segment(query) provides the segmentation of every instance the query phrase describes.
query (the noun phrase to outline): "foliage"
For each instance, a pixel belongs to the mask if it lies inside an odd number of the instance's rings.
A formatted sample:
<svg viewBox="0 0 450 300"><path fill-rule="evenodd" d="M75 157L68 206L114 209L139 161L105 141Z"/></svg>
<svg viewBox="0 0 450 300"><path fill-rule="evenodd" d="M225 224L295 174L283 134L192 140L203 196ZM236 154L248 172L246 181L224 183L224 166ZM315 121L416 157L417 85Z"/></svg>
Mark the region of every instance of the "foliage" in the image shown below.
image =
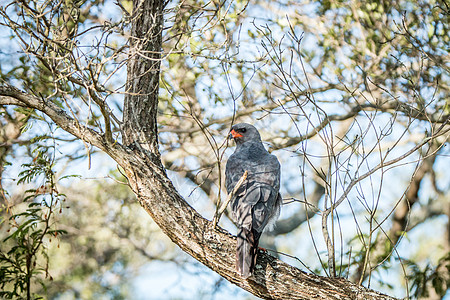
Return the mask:
<svg viewBox="0 0 450 300"><path fill-rule="evenodd" d="M408 278L411 282L412 295L417 299L430 297L430 293L432 292L440 297L444 297L448 291L447 289L450 285L450 279L448 275L450 267L450 253L447 253L446 255L440 258L436 266L428 264L423 268L413 261L407 261L408 268L411 268L411 272Z"/></svg>
<svg viewBox="0 0 450 300"><path fill-rule="evenodd" d="M51 247L49 251L52 258L50 269L54 280L47 287L46 294L49 299L60 298L75 298L88 299L105 297L112 299L128 299L137 297L133 282L141 273L141 268L149 264L153 261L159 261L164 265L183 264L185 259L162 233L153 222L148 222L145 212L141 209L126 185L114 183L110 179L93 182L78 181L63 188L68 196L67 204L70 206L61 217L59 222L67 232L59 241L59 248ZM124 179L120 176L111 174L111 178Z"/></svg>
<svg viewBox="0 0 450 300"><path fill-rule="evenodd" d="M43 184L39 188L26 191L23 200L27 207L23 212L14 212L16 208L6 207L6 213L11 217L2 219L2 227L6 225L8 234L4 239L0 251L0 276L1 296L7 299L23 298L28 299L43 299L40 295L34 292L38 283L45 287L44 279L42 275L51 280L48 270L49 266L48 243L57 238L66 231L58 229L55 214L62 213L64 195L55 190L54 173L52 169L52 161L47 155L46 149L37 148L36 156L32 163L22 165L26 169L19 174L18 183L31 182L38 178L42 180Z"/></svg>
<svg viewBox="0 0 450 300"><path fill-rule="evenodd" d="M130 287L141 266L153 260L158 260L171 264L183 264L185 258L179 254L157 228L155 224L150 223L127 187L104 181L96 183L75 183L80 176L70 175L61 176L60 172L55 172L54 159L49 159L48 150L53 148L40 147L34 152L35 156L31 163L24 163L18 179L19 187L42 182L38 189L31 189L25 192L26 197L22 198L18 189L2 212L1 235L3 241L0 251L1 289L2 297L6 299L52 299L60 297L70 297L86 299L107 296L114 299L126 299L134 295ZM117 182L125 179L113 171L109 176Z"/></svg>

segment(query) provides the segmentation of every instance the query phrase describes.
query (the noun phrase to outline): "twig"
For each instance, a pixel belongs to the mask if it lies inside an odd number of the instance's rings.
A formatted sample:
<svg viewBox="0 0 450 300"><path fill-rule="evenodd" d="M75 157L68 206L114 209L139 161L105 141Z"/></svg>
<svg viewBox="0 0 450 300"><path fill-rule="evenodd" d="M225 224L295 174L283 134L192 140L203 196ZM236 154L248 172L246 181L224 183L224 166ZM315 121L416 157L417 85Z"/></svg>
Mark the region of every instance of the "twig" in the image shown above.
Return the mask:
<svg viewBox="0 0 450 300"><path fill-rule="evenodd" d="M215 228L222 214L225 210L229 203L236 193L238 189L242 186L243 182L247 179L248 173L246 170L240 179L235 186L231 193L229 194L228 195L225 202L221 205L220 209L217 210L213 219L213 227Z"/></svg>
<svg viewBox="0 0 450 300"><path fill-rule="evenodd" d="M294 259L299 262L302 266L312 273L314 273L315 272L311 269L297 257L286 253L270 249L265 249L266 251L278 254L280 254L287 257Z"/></svg>

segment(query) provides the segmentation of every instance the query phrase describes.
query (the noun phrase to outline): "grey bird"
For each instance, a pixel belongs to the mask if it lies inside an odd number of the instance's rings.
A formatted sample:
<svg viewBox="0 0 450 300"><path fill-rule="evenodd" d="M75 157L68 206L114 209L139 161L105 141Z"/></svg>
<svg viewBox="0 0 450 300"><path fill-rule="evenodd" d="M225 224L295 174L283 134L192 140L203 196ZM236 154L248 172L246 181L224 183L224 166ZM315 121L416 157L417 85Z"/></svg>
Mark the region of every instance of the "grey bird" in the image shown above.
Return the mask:
<svg viewBox="0 0 450 300"><path fill-rule="evenodd" d="M245 279L251 276L255 268L259 239L266 226L273 224L279 216L282 200L280 193L280 164L276 156L269 154L262 144L260 134L254 126L246 123L241 123L233 125L229 137L233 138L237 146L234 153L229 158L226 165L226 190L230 194L246 170L248 173L247 178L236 192L231 202L232 216L238 227L236 257L236 270Z"/></svg>

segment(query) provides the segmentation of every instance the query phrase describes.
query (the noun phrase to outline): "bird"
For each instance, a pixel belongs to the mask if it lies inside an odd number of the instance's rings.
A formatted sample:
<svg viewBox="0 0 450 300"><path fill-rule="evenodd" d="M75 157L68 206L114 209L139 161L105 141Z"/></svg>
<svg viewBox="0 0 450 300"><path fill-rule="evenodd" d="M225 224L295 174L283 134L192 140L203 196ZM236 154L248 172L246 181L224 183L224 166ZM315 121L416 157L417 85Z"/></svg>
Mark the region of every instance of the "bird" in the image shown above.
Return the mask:
<svg viewBox="0 0 450 300"><path fill-rule="evenodd" d="M227 193L230 194L245 172L248 172L247 178L238 189L231 200L232 217L238 228L237 235L236 260L236 270L242 278L247 279L252 275L256 264L259 240L265 228L271 228L280 214L282 199L279 192L280 186L280 164L276 156L271 154L265 149L258 131L253 125L246 123L240 123L232 126L229 135L229 139L234 139L236 146L234 153L228 159L225 172L226 178L225 182Z"/></svg>

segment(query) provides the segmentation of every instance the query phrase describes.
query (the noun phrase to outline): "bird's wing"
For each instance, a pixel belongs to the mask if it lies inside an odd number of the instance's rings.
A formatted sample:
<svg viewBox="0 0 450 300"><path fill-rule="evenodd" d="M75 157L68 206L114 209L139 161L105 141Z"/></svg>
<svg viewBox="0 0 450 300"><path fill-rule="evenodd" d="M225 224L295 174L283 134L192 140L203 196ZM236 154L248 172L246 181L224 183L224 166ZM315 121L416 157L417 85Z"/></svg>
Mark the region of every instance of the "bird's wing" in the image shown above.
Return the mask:
<svg viewBox="0 0 450 300"><path fill-rule="evenodd" d="M230 193L231 193L237 183L243 175L246 169L242 162L242 161L238 156L234 155L232 155L227 161L225 174L226 176L225 183L228 195ZM241 195L245 193L247 181L242 184L242 186L237 190L239 191L235 194L237 195Z"/></svg>
<svg viewBox="0 0 450 300"><path fill-rule="evenodd" d="M238 230L236 256L236 268L243 278L248 278L252 273L256 260L256 255L258 247L259 239L264 228L274 216L278 214L280 208L281 198L279 194L280 182L280 165L276 157L267 153L267 154L258 155L259 159L250 160L245 158L246 156L236 152L228 159L226 167L226 187L229 194L242 176L245 171L249 171L247 179L235 195L232 204L233 218L238 224Z"/></svg>
<svg viewBox="0 0 450 300"><path fill-rule="evenodd" d="M261 233L272 217L278 214L279 206L277 201L279 193L280 179L280 165L276 157L272 155L267 155L257 162L231 160L230 166L227 163L227 179L230 178L228 184L232 189L240 177L244 170L248 170L248 178L244 188L240 189L232 203L232 208L234 217L241 227L252 228ZM233 166L237 169L228 169Z"/></svg>
<svg viewBox="0 0 450 300"><path fill-rule="evenodd" d="M280 186L280 164L276 156L268 154L258 161L257 163L250 166L251 171L249 171L249 181L253 177L256 182L267 185L273 188L278 193Z"/></svg>

